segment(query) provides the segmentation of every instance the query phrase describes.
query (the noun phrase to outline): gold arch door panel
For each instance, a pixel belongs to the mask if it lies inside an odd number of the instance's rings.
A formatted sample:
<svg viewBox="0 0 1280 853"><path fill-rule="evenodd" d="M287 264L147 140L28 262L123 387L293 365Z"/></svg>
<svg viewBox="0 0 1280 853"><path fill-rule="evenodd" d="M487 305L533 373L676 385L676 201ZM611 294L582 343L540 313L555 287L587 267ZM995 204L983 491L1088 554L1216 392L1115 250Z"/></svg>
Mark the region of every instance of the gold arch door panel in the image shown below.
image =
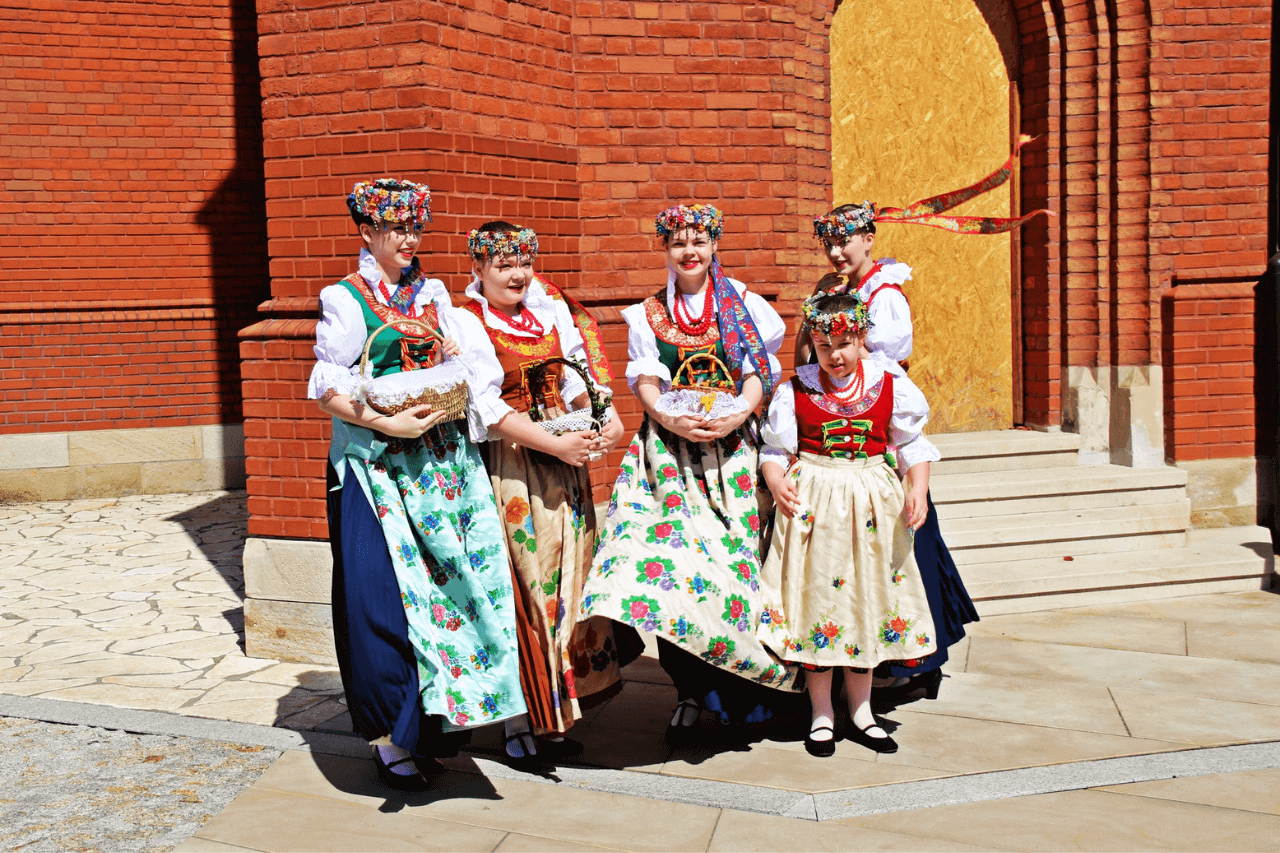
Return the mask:
<svg viewBox="0 0 1280 853"><path fill-rule="evenodd" d="M830 34L834 204L872 200L879 206L897 207L972 183L1005 162L1016 134L1016 104L1010 70L1016 68L1016 23L1008 0L843 0L836 12ZM873 254L897 259L913 267L913 278L903 286L912 307L915 340L909 374L928 397L932 411L930 433L1010 428L1013 423L1014 369L1012 323L1012 256L1010 235L959 235L926 226L888 223L879 226ZM1010 184L953 209L954 215L1007 216L1015 204L1016 174Z"/></svg>

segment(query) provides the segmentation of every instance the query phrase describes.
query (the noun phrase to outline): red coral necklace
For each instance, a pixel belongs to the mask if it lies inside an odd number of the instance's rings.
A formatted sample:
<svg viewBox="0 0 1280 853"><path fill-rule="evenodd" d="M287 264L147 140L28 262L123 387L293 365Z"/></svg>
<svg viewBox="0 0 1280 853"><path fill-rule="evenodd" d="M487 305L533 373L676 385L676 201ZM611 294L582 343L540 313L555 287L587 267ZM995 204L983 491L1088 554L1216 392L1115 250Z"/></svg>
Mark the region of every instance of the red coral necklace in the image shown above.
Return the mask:
<svg viewBox="0 0 1280 853"><path fill-rule="evenodd" d="M849 405L861 398L865 390L865 378L863 361L859 360L852 380L845 389L837 389L828 377L827 373L823 370L819 370L820 382L825 395L830 397L842 405Z"/></svg>
<svg viewBox="0 0 1280 853"><path fill-rule="evenodd" d="M705 299L700 316L695 320L689 313L682 294L677 287L675 294L673 318L680 331L689 336L700 336L708 330L714 318L713 291L709 280L705 289Z"/></svg>
<svg viewBox="0 0 1280 853"><path fill-rule="evenodd" d="M545 333L545 329L529 309L522 302L520 313L515 317L511 317L504 312L490 308L490 313L496 317L513 330L530 334L536 337L541 337Z"/></svg>

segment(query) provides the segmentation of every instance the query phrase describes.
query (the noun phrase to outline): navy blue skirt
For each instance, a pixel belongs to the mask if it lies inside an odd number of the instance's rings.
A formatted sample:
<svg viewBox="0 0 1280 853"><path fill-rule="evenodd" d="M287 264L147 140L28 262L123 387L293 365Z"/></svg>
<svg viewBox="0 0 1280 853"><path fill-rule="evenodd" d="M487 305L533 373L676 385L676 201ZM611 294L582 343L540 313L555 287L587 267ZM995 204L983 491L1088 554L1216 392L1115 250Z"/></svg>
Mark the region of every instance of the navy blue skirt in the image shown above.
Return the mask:
<svg viewBox="0 0 1280 853"><path fill-rule="evenodd" d="M441 716L426 716L421 707L416 659L408 638L408 627L397 579L379 520L347 462L344 487L339 489L336 471L329 465L327 502L331 549L333 557L332 600L334 635L341 677L354 730L370 742L389 734L393 744L420 756L452 756L470 739L466 732L443 733Z"/></svg>
<svg viewBox="0 0 1280 853"><path fill-rule="evenodd" d="M905 677L937 669L944 665L949 657L948 649L965 636L964 624L978 621L979 617L941 534L937 512L930 495L927 495L928 513L925 523L915 532L914 552L929 604L938 648L937 652L912 667L894 663L887 666L888 674L897 677ZM882 668L877 668L877 674L885 674Z"/></svg>

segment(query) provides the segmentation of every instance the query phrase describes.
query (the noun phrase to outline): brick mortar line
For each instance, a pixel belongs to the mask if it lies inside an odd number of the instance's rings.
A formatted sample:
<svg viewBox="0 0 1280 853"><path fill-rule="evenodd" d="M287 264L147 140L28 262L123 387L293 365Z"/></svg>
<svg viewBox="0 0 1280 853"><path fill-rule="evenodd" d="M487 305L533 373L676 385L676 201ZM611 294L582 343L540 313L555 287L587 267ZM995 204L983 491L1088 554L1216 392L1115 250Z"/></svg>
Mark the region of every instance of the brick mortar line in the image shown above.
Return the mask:
<svg viewBox="0 0 1280 853"><path fill-rule="evenodd" d="M851 817L1173 778L1280 768L1280 740L1215 747L1198 747L1185 750L955 775L932 779L899 782L814 794L728 782L616 769L562 766L545 776L521 772L482 755L470 753L444 762L454 771L543 784L568 784L578 789L822 822ZM169 712L129 709L70 701L0 694L0 716L124 730L136 733L192 737L355 758L366 758L369 747L356 735L283 729L248 723L189 717Z"/></svg>

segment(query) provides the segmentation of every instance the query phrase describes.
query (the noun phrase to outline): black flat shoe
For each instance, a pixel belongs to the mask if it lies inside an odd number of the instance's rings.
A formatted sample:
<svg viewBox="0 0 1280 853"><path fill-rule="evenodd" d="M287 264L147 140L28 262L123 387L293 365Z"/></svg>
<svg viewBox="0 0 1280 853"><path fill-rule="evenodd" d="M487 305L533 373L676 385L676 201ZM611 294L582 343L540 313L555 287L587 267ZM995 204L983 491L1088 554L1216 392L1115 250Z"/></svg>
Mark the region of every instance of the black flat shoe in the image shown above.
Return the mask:
<svg viewBox="0 0 1280 853"><path fill-rule="evenodd" d="M668 742L681 743L691 737L702 711L702 705L695 699L684 699L679 701L672 719L667 728L665 736Z"/></svg>
<svg viewBox="0 0 1280 853"><path fill-rule="evenodd" d="M505 736L503 742L503 751L511 765L516 768L524 770L540 767L546 762L543 756L536 752L537 744L531 731L527 729ZM524 755L518 757L512 756L509 747L512 742L518 743Z"/></svg>
<svg viewBox="0 0 1280 853"><path fill-rule="evenodd" d="M881 725L875 721L865 729L860 729L851 722L847 732L848 739L879 754L889 754L896 753L899 745L890 737L886 735L882 738L871 736L867 733L868 729Z"/></svg>
<svg viewBox="0 0 1280 853"><path fill-rule="evenodd" d="M836 748L836 741L834 729L830 726L824 726L813 727L806 737L804 743L806 751L812 756L825 758L833 755ZM819 741L813 739L813 734L826 731L832 735L831 739Z"/></svg>
<svg viewBox="0 0 1280 853"><path fill-rule="evenodd" d="M413 756L412 760L419 773L424 779L429 780L434 777L447 772L447 768L436 758L425 756Z"/></svg>
<svg viewBox="0 0 1280 853"><path fill-rule="evenodd" d="M379 750L375 747L373 751L373 756L377 770L379 781L386 786L395 790L410 792L418 792L426 790L429 786L427 780L416 768L415 758L411 756L403 758L388 764L383 761ZM411 774L405 774L395 773L393 768L412 763L415 767L415 772Z"/></svg>

